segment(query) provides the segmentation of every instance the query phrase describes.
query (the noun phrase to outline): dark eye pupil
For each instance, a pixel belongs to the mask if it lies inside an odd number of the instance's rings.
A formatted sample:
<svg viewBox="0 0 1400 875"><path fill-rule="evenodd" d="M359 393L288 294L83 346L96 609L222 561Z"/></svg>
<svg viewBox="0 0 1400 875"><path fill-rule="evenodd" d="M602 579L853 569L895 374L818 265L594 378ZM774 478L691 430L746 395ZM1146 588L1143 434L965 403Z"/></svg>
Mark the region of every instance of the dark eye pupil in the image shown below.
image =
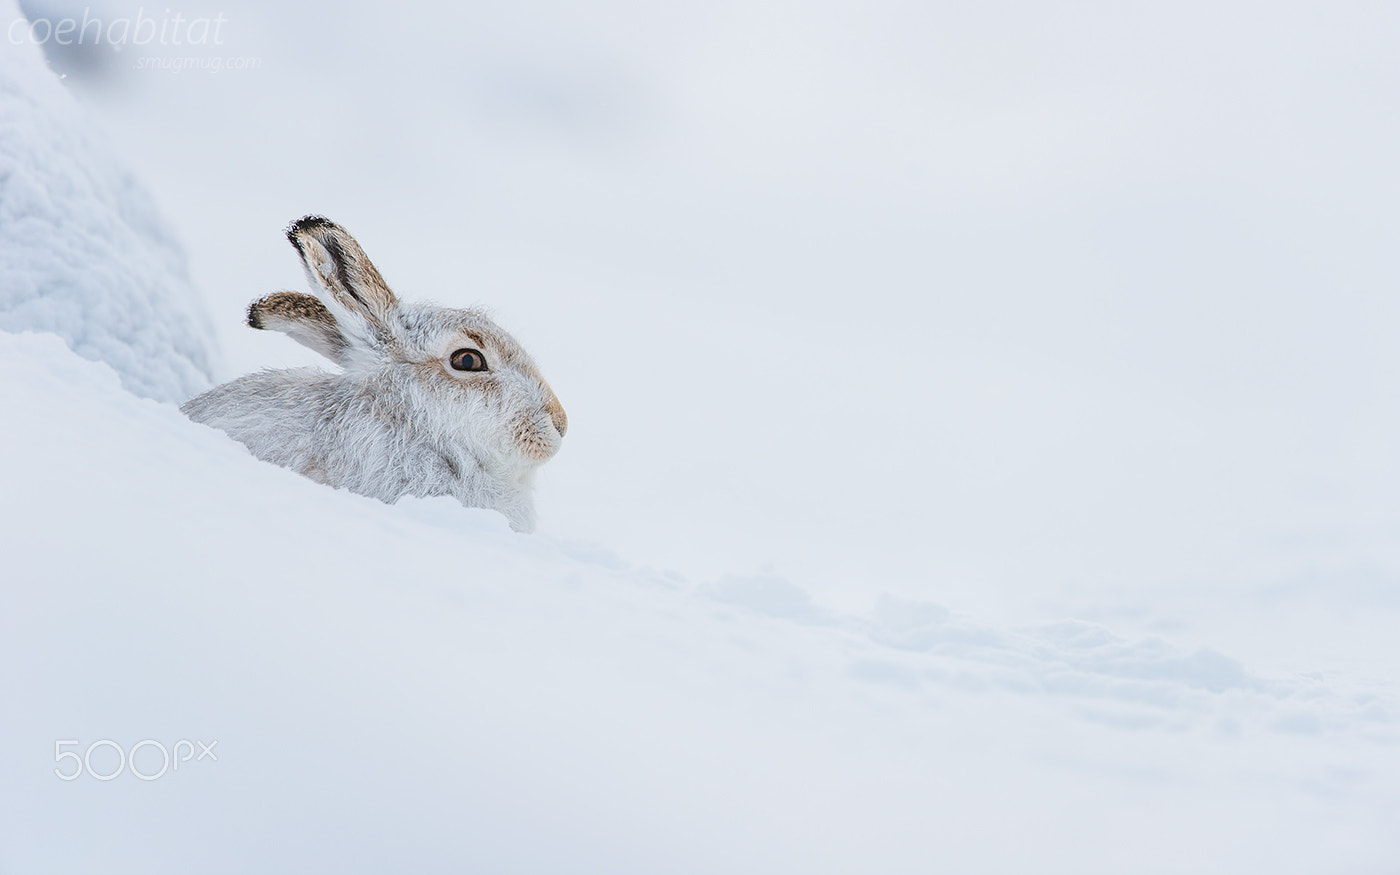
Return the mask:
<svg viewBox="0 0 1400 875"><path fill-rule="evenodd" d="M482 353L474 349L459 349L451 354L450 363L452 368L461 371L481 371L486 370L486 362Z"/></svg>

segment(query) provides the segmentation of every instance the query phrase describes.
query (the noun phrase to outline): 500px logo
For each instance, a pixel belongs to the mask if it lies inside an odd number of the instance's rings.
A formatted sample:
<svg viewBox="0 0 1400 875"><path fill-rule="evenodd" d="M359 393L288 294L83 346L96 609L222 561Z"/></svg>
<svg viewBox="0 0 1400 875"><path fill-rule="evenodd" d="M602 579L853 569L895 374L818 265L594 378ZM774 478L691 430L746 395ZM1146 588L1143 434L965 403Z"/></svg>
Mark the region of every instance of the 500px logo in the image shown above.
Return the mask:
<svg viewBox="0 0 1400 875"><path fill-rule="evenodd" d="M72 781L85 774L99 781L112 780L127 770L139 780L150 781L162 777L168 771L178 771L182 763L207 759L218 761L213 749L218 743L217 739L209 743L179 739L170 750L161 742L151 739L140 740L127 749L111 739L101 739L91 742L82 754L64 747L79 747L80 741L71 739L61 739L55 741L55 761L60 764L53 771L61 780ZM142 769L137 766L138 753L143 763ZM97 768L93 766L95 752L98 756ZM109 748L115 755L115 760L107 752ZM159 762L159 769L153 768Z"/></svg>

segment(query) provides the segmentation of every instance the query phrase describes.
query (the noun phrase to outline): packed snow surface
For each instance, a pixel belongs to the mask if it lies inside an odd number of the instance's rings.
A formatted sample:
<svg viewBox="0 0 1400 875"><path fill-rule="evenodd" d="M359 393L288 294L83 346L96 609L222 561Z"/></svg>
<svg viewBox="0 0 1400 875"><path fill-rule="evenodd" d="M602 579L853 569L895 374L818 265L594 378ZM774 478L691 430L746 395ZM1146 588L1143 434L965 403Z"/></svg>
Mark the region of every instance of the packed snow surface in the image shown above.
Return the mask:
<svg viewBox="0 0 1400 875"><path fill-rule="evenodd" d="M0 398L10 423L0 464L8 578L0 629L0 872L417 872L1379 872L1400 863L1393 827L1400 817L1400 719L1394 683L1353 675L1291 675L1236 661L1227 642L1202 650L1069 618L1006 629L933 603L884 596L866 616L823 610L796 581L753 575L694 581L636 566L601 547L510 533L502 517L442 499L380 504L257 461L221 433L187 422L174 407L128 395L108 367L78 359L55 336L0 334ZM59 779L55 742L81 752L104 738L129 751L142 740L215 742L214 755L147 782L134 777ZM111 746L92 754L92 771L108 775L118 764ZM145 775L162 766L152 745L132 760Z"/></svg>

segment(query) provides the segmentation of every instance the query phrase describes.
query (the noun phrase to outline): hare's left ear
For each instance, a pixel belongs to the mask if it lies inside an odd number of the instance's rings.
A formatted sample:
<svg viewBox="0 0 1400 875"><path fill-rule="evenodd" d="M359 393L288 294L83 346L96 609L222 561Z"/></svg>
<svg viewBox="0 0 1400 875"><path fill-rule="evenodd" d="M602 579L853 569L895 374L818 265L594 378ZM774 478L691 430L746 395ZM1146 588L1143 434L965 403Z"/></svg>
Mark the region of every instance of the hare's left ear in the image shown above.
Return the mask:
<svg viewBox="0 0 1400 875"><path fill-rule="evenodd" d="M253 328L281 331L300 343L343 366L349 366L350 344L340 331L334 316L324 304L313 296L291 291L279 291L252 302L247 311L247 324Z"/></svg>
<svg viewBox="0 0 1400 875"><path fill-rule="evenodd" d="M353 343L362 340L372 345L383 343L391 333L397 299L354 238L340 226L323 217L313 215L297 220L287 230L288 239L298 251L312 285L330 294L327 303L338 318L342 334ZM362 333L354 323L362 321L368 331Z"/></svg>

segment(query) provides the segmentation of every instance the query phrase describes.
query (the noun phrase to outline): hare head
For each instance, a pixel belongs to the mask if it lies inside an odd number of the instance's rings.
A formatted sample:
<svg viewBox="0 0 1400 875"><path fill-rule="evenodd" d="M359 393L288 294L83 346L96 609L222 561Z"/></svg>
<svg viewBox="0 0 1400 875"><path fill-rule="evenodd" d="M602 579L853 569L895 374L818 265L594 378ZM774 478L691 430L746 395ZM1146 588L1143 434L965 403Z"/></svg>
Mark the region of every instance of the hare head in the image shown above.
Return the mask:
<svg viewBox="0 0 1400 875"><path fill-rule="evenodd" d="M186 403L184 409L191 418L225 430L261 458L291 467L318 480L392 502L402 495L456 495L465 505L501 509L517 529L529 529L533 518L528 492L531 472L557 452L568 424L564 409L525 350L482 311L400 302L351 234L322 216L306 216L286 230L317 296L282 290L253 302L247 313L250 327L281 331L344 368L340 375L305 369L261 372L230 382Z"/></svg>

